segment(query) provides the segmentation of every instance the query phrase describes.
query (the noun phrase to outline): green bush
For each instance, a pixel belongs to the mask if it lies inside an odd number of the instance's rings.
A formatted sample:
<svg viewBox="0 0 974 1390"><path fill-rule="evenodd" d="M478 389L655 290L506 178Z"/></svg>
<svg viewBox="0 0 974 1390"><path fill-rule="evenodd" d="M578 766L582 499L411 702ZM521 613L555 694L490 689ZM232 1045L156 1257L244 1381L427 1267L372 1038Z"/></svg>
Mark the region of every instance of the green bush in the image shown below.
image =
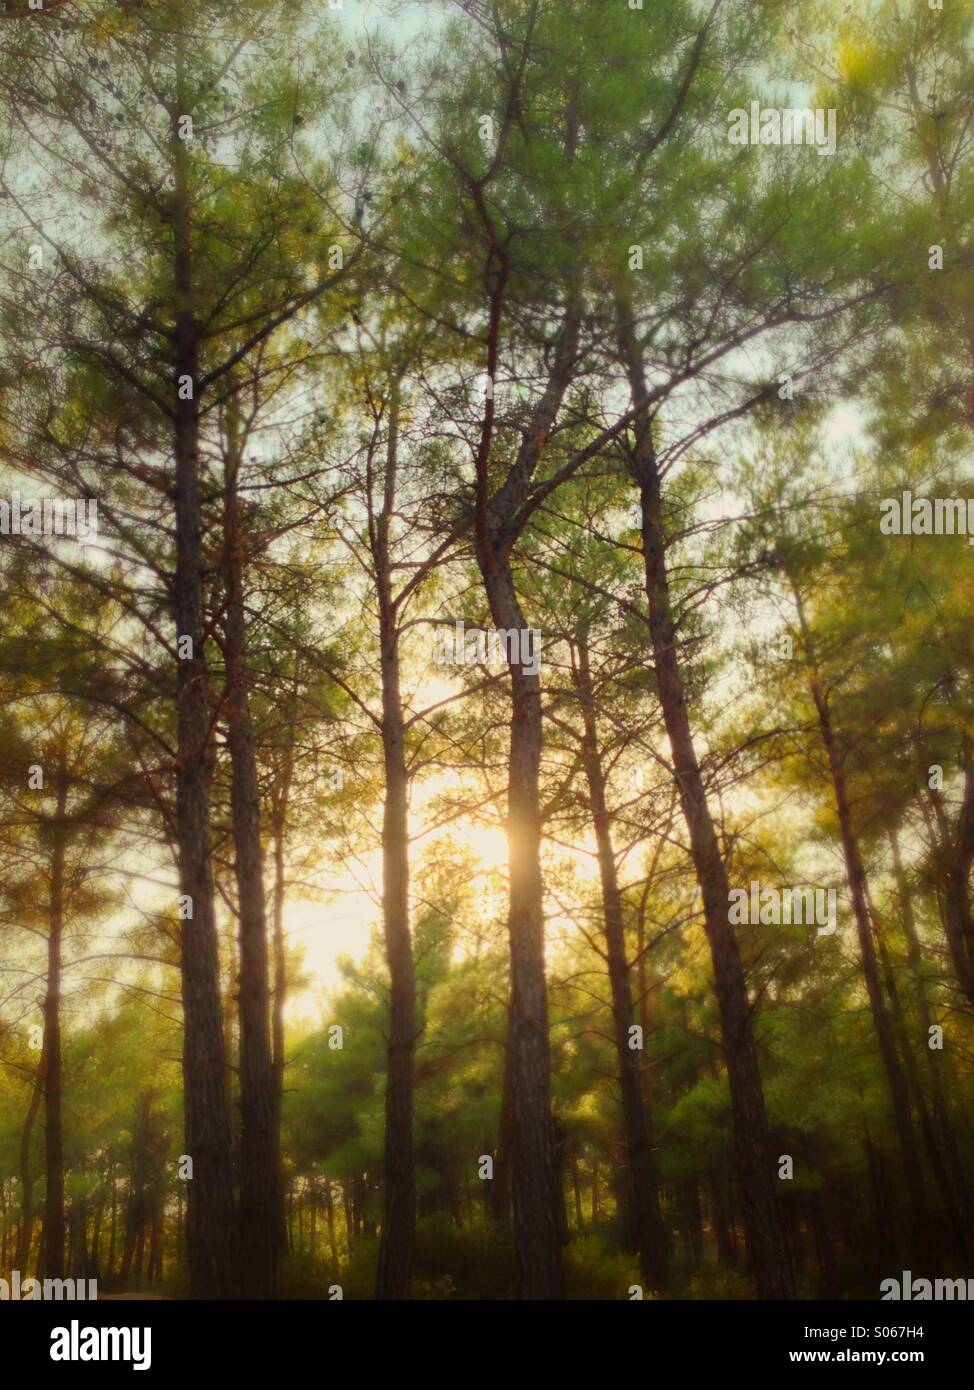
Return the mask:
<svg viewBox="0 0 974 1390"><path fill-rule="evenodd" d="M685 1296L690 1299L732 1301L752 1300L756 1297L755 1286L749 1277L739 1272L715 1265L705 1265L695 1272L689 1282Z"/></svg>
<svg viewBox="0 0 974 1390"><path fill-rule="evenodd" d="M637 1261L630 1255L609 1250L601 1235L587 1234L574 1239L566 1248L564 1254L564 1266L567 1298L581 1300L628 1300L630 1286L642 1284ZM644 1298L650 1297L649 1291L644 1291Z"/></svg>
<svg viewBox="0 0 974 1390"><path fill-rule="evenodd" d="M514 1263L510 1232L501 1224L486 1220L458 1229L447 1215L441 1213L420 1219L417 1225L414 1277L414 1297L420 1285L426 1289L449 1285L452 1291L444 1296L460 1299L499 1300L514 1297ZM434 1297L431 1293L425 1292L422 1297Z"/></svg>

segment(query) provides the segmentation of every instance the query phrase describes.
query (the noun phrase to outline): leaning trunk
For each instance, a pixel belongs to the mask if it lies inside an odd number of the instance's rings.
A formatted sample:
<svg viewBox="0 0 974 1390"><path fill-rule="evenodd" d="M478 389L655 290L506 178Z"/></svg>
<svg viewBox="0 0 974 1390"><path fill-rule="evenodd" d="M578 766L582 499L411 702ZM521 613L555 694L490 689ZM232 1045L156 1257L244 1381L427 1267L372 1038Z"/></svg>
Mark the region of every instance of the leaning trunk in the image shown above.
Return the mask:
<svg viewBox="0 0 974 1390"><path fill-rule="evenodd" d="M690 851L703 904L704 924L711 956L732 1107L735 1154L749 1260L761 1299L793 1297L794 1283L774 1188L773 1163L763 1091L751 1020L752 1012L736 935L728 919L729 884L695 748L678 655L678 636L670 604L660 480L649 419L640 419L631 460L632 473L639 490L642 543L651 640L659 699L672 753L674 773L690 841ZM635 406L645 406L648 396L641 358L629 324L623 322L619 337Z"/></svg>
<svg viewBox="0 0 974 1390"><path fill-rule="evenodd" d="M816 670L814 652L800 592L792 586L809 670L809 689L816 710L821 738L830 770L847 878L859 943L861 964L879 1050L887 1078L903 1165L904 1176L912 1208L915 1248L920 1251L925 1248L928 1218L923 1176L915 1136L907 1081L896 1046L893 1024L882 983L874 937L866 873L852 819L844 767L833 727L831 712Z"/></svg>

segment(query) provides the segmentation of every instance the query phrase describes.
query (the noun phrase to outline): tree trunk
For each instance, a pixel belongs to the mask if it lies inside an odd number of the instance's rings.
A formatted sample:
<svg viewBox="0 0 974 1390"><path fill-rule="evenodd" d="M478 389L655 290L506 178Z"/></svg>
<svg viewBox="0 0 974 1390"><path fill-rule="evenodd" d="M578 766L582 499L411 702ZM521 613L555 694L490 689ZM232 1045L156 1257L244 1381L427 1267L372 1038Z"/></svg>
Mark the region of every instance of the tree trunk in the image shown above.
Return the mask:
<svg viewBox="0 0 974 1390"><path fill-rule="evenodd" d="M105 1203L105 1197L104 1182L99 1186L93 1224L91 1243L91 1257L88 1275L96 1280L101 1278L101 1258L100 1253Z"/></svg>
<svg viewBox="0 0 974 1390"><path fill-rule="evenodd" d="M525 651L514 652L512 640L508 650L511 696L507 821L509 856L509 936L511 981L508 1043L511 1055L512 1181L515 1259L519 1294L524 1299L557 1299L564 1296L560 1238L563 1202L554 1161L550 1089L550 1053L544 949L543 888L541 870L540 762L542 746L540 661L525 661ZM476 458L475 551L491 615L497 630L526 637L526 622L515 592L510 556L524 522L519 514L573 372L578 345L578 321L574 307L567 308L554 343L545 388L532 411L519 448L502 486L490 495L490 469L493 428L493 395L487 397ZM488 378L495 379L504 288L509 267L502 256L491 296L487 359Z"/></svg>
<svg viewBox="0 0 974 1390"><path fill-rule="evenodd" d="M679 1196L687 1253L694 1264L699 1264L703 1255L703 1218L697 1177L690 1177L681 1181L679 1188Z"/></svg>
<svg viewBox="0 0 974 1390"><path fill-rule="evenodd" d="M383 869L383 925L390 980L390 1001L385 1114L383 1213L376 1286L377 1299L404 1299L409 1297L415 1239L416 1210L413 1143L414 1054L416 1033L416 1000L409 913L408 777L400 684L398 611L392 596L389 543L391 521L396 502L398 423L398 382L392 388L389 410L389 433L382 506L372 528L372 547L378 598L382 700L381 726L385 780L382 837Z"/></svg>
<svg viewBox="0 0 974 1390"><path fill-rule="evenodd" d="M491 1185L490 1210L492 1219L507 1224L511 1217L511 1149L513 1133L512 1101L511 1097L512 1057L510 1042L511 1031L508 1009L508 1019L506 1031L502 1074L497 1143L494 1158L493 1179Z"/></svg>
<svg viewBox="0 0 974 1390"><path fill-rule="evenodd" d="M899 1229L890 1199L885 1167L875 1149L868 1128L864 1125L864 1143L874 1203L874 1218L873 1229L877 1234L877 1241L874 1247L876 1268L888 1269L893 1267L895 1256L893 1233Z"/></svg>
<svg viewBox="0 0 974 1390"><path fill-rule="evenodd" d="M974 1007L974 920L971 913L969 887L971 870L974 863L974 764L972 760L970 740L965 733L962 739L963 796L955 833L951 832L942 797L936 789L930 789L929 796L934 808L939 832L939 844L936 851L936 864L943 897L943 923L950 956L958 982L970 1004Z"/></svg>
<svg viewBox="0 0 974 1390"><path fill-rule="evenodd" d="M562 1200L555 1170L550 1104L550 1055L545 967L539 783L542 737L540 677L525 670L522 662L510 662L512 697L507 819L510 872L509 938L511 966L510 1032L512 1133L512 1190L515 1249L520 1297L527 1299L555 1299L563 1297L559 1208ZM523 633L526 627L509 568L505 562L483 575L493 621L498 629Z"/></svg>
<svg viewBox="0 0 974 1390"><path fill-rule="evenodd" d="M573 1154L570 1162L572 1182L573 1200L577 1232L581 1233L584 1229L584 1219L579 1168L577 1156Z"/></svg>
<svg viewBox="0 0 974 1390"><path fill-rule="evenodd" d="M860 949L860 956L876 1037L887 1078L903 1165L903 1172L911 1204L915 1249L921 1254L926 1248L926 1238L929 1222L923 1175L915 1137L908 1087L896 1045L892 1021L880 977L866 874L853 824L845 773L832 722L831 713L817 673L815 653L800 591L792 585L808 669L809 688L817 714L820 733L830 770L847 878Z"/></svg>
<svg viewBox="0 0 974 1390"><path fill-rule="evenodd" d="M356 1234L351 1185L349 1179L343 1179L341 1184L343 1213L345 1219L347 1251L350 1255Z"/></svg>
<svg viewBox="0 0 974 1390"><path fill-rule="evenodd" d="M725 1179L723 1175L711 1176L709 1183L711 1199L711 1216L716 1245L717 1258L719 1263L729 1269L736 1269L736 1252L729 1212L729 1204Z"/></svg>
<svg viewBox="0 0 974 1390"><path fill-rule="evenodd" d="M33 1234L33 1176L31 1164L31 1142L34 1125L44 1087L44 1054L42 1050L20 1139L19 1152L19 1166L21 1185L21 1217L15 1251L14 1267L22 1271L27 1271Z"/></svg>
<svg viewBox="0 0 974 1390"><path fill-rule="evenodd" d="M273 1091L275 1148L278 1164L275 1190L277 1201L277 1227L279 1252L285 1251L287 1246L286 1225L284 1207L284 1180L281 1138L285 1068L285 1038L284 1019L287 985L287 977L283 922L285 894L285 841L287 810L292 768L294 727L292 723L283 787L275 795L273 833L274 885L273 908L273 947L274 979L271 1026L274 1085Z"/></svg>
<svg viewBox="0 0 974 1390"><path fill-rule="evenodd" d="M630 1033L633 1023L629 965L627 960L622 896L619 883L599 745L594 695L587 642L582 635L577 645L578 661L572 675L581 706L583 725L582 759L589 790L590 807L596 839L602 898L605 940L627 1156L626 1178L634 1233L642 1277L652 1290L664 1289L667 1278L666 1236L660 1211L657 1173L648 1133L640 1063L641 1051L633 1048Z"/></svg>
<svg viewBox="0 0 974 1390"><path fill-rule="evenodd" d="M67 770L65 753L61 750L57 776L57 811L53 831L50 874L48 957L44 1012L43 1058L44 1062L46 1190L40 1265L43 1277L63 1279L65 1234L62 1111L62 1066L60 1012L66 845Z"/></svg>
<svg viewBox="0 0 974 1390"><path fill-rule="evenodd" d="M111 1160L110 1220L109 1241L106 1263L105 1274L106 1282L111 1282L114 1278L114 1272L116 1248L118 1207L117 1196L117 1166L113 1157Z"/></svg>
<svg viewBox="0 0 974 1390"><path fill-rule="evenodd" d="M336 1231L333 1188L330 1180L326 1178L324 1192L330 1254L333 1273L337 1274L339 1267L339 1260L336 1235Z"/></svg>
<svg viewBox="0 0 974 1390"><path fill-rule="evenodd" d="M239 1238L241 1294L248 1299L270 1299L275 1295L279 1205L276 1192L279 1164L275 1126L275 1085L270 1036L270 1003L259 785L248 686L244 576L246 541L239 497L240 434L236 399L227 406L225 529L224 565L226 589L225 650L227 688L226 713L231 770L231 796L239 922L240 1104L241 1108Z"/></svg>
<svg viewBox="0 0 974 1390"><path fill-rule="evenodd" d="M729 919L729 884L696 753L678 655L678 637L670 603L660 479L652 437L652 421L642 418L636 429L630 468L639 490L642 542L651 640L659 698L672 753L674 773L690 841L690 851L703 904L705 930L710 950L731 1098L735 1152L749 1260L760 1299L793 1297L794 1286L774 1185L774 1170L761 1078L751 1022L751 1008L736 935ZM642 361L628 320L621 323L620 344L635 407L648 401Z"/></svg>
<svg viewBox="0 0 974 1390"><path fill-rule="evenodd" d="M204 651L201 516L199 474L198 330L194 308L187 155L174 117L172 135L175 182L174 211L174 274L177 303L174 367L177 380L174 435L176 547L173 604L178 639L189 643L189 652L177 662L177 716L176 819L181 893L191 906L181 923L181 970L184 1029L183 1059L185 1144L194 1166L187 1190L187 1248L192 1296L215 1299L232 1296L235 1290L233 1202L229 1128L224 1083L224 1061L217 938L211 864L208 759L210 752L210 700L208 667Z"/></svg>
<svg viewBox="0 0 974 1390"><path fill-rule="evenodd" d="M920 1049L926 1058L926 1068L929 1078L933 1113L929 1120L933 1132L925 1136L933 1159L934 1142L944 1156L946 1179L954 1211L952 1215L952 1238L962 1259L969 1254L971 1237L971 1205L967 1170L957 1143L951 1118L944 1072L949 1064L943 1053L928 1047L933 1020L927 991L922 952L916 925L910 889L895 832L891 832L890 839L894 876L900 908L900 918L907 949L907 959L913 979L920 1038ZM917 1077L913 1082L919 1094L920 1083ZM928 1122L925 1106L924 1121Z"/></svg>
<svg viewBox="0 0 974 1390"><path fill-rule="evenodd" d="M876 930L874 934L888 1002L894 1042L903 1063L908 1095L912 1100L933 1178L945 1205L941 1226L944 1248L951 1248L956 1258L963 1261L966 1256L966 1234L958 1195L955 1191L940 1131L935 1126L921 1078L902 1005L895 972L881 932Z"/></svg>

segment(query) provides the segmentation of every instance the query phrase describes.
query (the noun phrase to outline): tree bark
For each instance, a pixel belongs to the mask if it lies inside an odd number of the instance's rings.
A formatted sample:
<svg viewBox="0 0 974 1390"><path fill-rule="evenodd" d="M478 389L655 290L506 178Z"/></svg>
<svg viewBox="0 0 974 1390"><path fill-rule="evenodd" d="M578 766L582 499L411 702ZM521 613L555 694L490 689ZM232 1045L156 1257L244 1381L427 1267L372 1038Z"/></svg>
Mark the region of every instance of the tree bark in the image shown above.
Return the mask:
<svg viewBox="0 0 974 1390"><path fill-rule="evenodd" d="M563 1195L559 1189L553 1145L541 858L540 764L542 741L540 662L526 662L509 646L508 667L512 686L507 807L507 835L509 851L509 938L511 973L509 1040L511 1066L512 1186L515 1257L519 1294L524 1299L558 1299L564 1296L561 1249ZM569 307L556 337L547 382L523 435L523 441L501 487L491 496L489 480L494 398L487 398L476 460L475 551L492 620L498 630L526 635L527 627L515 588L509 559L522 525L518 515L530 492L531 481L572 374L578 343L578 319ZM503 262L491 295L487 372L491 382L496 375L500 316L507 269Z"/></svg>
<svg viewBox="0 0 974 1390"><path fill-rule="evenodd" d="M587 641L583 634L577 640L577 663L573 669L573 679L580 703L583 722L582 759L589 790L589 803L596 840L602 898L604 930L627 1156L627 1176L634 1232L642 1276L652 1290L664 1289L667 1279L666 1235L661 1217L656 1166L649 1139L640 1063L641 1052L632 1047L630 1033L633 1020L629 965L626 952L624 917L599 743L595 702Z"/></svg>
<svg viewBox="0 0 974 1390"><path fill-rule="evenodd" d="M376 1292L377 1299L406 1299L409 1295L414 1251L416 1210L413 1143L414 1062L416 1031L416 999L409 912L408 778L401 693L398 610L391 591L390 527L396 500L399 388L396 382L391 390L387 452L382 506L370 529L378 599L382 701L381 727L385 783L382 834L383 874L383 925L390 980L390 1001L385 1114L383 1215L379 1251Z"/></svg>
<svg viewBox="0 0 974 1390"><path fill-rule="evenodd" d="M187 158L175 118L172 133L174 175L174 273L177 303L174 366L177 383L174 432L176 548L173 605L178 638L189 639L190 653L177 663L177 738L176 805L180 890L193 912L181 921L181 971L184 1030L183 1057L185 1144L194 1165L187 1192L187 1248L192 1296L199 1298L226 1298L235 1293L234 1226L229 1128L225 1090L218 951L211 863L209 794L207 761L210 749L210 701L208 664L204 653L201 518L199 477L198 326L195 322Z"/></svg>
<svg viewBox="0 0 974 1390"><path fill-rule="evenodd" d="M511 1221L511 1150L513 1135L513 1125L511 1087L512 1075L509 1008L508 1013L502 1070L497 1142L494 1157L493 1179L491 1184L490 1211L492 1219L505 1224Z"/></svg>
<svg viewBox="0 0 974 1390"><path fill-rule="evenodd" d="M914 1107L932 1175L945 1205L941 1223L944 1248L951 1248L959 1260L966 1258L966 1234L958 1195L955 1191L941 1134L934 1122L920 1075L906 1020L893 965L881 932L875 929L874 934L888 1003L894 1041L903 1064L908 1094ZM875 923L875 914L870 903L870 913Z"/></svg>
<svg viewBox="0 0 974 1390"><path fill-rule="evenodd" d="M970 740L965 733L962 739L963 796L955 830L951 832L942 797L936 789L930 789L929 796L934 808L939 834L939 844L936 850L936 867L943 898L943 924L950 956L958 982L969 1003L974 1007L974 919L971 912L969 889L971 870L974 865L974 766Z"/></svg>
<svg viewBox="0 0 974 1390"><path fill-rule="evenodd" d="M239 1242L241 1294L248 1299L267 1299L275 1297L279 1207L276 1190L279 1168L274 1099L275 1083L270 1034L270 1001L259 783L249 696L244 581L246 539L239 494L240 436L236 398L231 398L227 406L224 570L226 589L225 643L227 735L231 766L231 795L239 923L240 1104L241 1108Z"/></svg>
<svg viewBox="0 0 974 1390"><path fill-rule="evenodd" d="M21 1216L15 1251L15 1267L23 1272L27 1270L32 1241L34 1220L33 1213L33 1176L31 1164L31 1142L34 1124L44 1090L44 1055L43 1046L20 1139L19 1150L19 1167L21 1186Z"/></svg>
<svg viewBox="0 0 974 1390"><path fill-rule="evenodd" d="M273 1102L274 1108L273 1121L278 1168L276 1180L277 1218L277 1240L280 1254L287 1250L287 1235L284 1205L284 1178L281 1133L285 1071L285 1036L284 1017L287 987L287 972L283 922L286 887L285 878L285 842L290 791L293 774L294 742L296 731L297 680L293 694L295 704L289 726L284 767L272 798L272 827L274 878L273 901L273 930L272 934L274 975L271 1032L274 1081Z"/></svg>
<svg viewBox="0 0 974 1390"><path fill-rule="evenodd" d="M650 632L659 699L672 753L675 778L690 839L690 850L703 905L705 930L710 950L731 1098L736 1162L750 1267L761 1299L790 1298L794 1293L794 1283L776 1196L772 1153L745 976L735 932L729 920L729 883L703 781L693 737L678 654L678 639L670 602L660 478L652 436L652 422L640 416L631 453L631 471L638 489ZM620 314L620 349L627 371L634 407L648 402L643 363L624 305Z"/></svg>
<svg viewBox="0 0 974 1390"><path fill-rule="evenodd" d="M62 1109L62 1064L60 1008L67 834L66 815L68 790L66 756L62 747L57 771L55 820L52 826L47 971L44 1011L44 1031L45 1161L46 1189L40 1264L43 1277L64 1278L65 1232Z"/></svg>
<svg viewBox="0 0 974 1390"><path fill-rule="evenodd" d="M890 836L894 875L900 907L901 922L907 947L907 958L914 982L922 1051L925 1055L933 1105L933 1122L936 1126L945 1155L957 1209L957 1232L967 1251L972 1237L971 1202L968 1172L956 1138L950 1112L947 1081L944 1074L949 1064L943 1053L928 1046L933 1019L927 989L922 951L917 930L909 884L901 856L897 837L894 831Z"/></svg>
<svg viewBox="0 0 974 1390"><path fill-rule="evenodd" d="M555 1299L563 1296L559 1207L561 1203L554 1160L550 1102L550 1055L545 968L539 784L542 731L540 679L519 663L510 663L512 690L507 822L510 871L509 939L511 963L510 1033L512 1140L512 1191L516 1257L520 1294L525 1299ZM492 617L497 629L525 632L526 624L507 564L501 564L483 575Z"/></svg>
<svg viewBox="0 0 974 1390"><path fill-rule="evenodd" d="M912 1209L913 1233L917 1251L925 1251L929 1220L924 1180L916 1141L906 1078L897 1049L892 1020L880 976L866 874L852 818L844 766L833 726L830 708L818 675L815 650L806 619L803 600L797 585L792 586L808 670L808 683L831 776L847 878L860 950L860 958L879 1050L887 1078L903 1165L903 1171Z"/></svg>

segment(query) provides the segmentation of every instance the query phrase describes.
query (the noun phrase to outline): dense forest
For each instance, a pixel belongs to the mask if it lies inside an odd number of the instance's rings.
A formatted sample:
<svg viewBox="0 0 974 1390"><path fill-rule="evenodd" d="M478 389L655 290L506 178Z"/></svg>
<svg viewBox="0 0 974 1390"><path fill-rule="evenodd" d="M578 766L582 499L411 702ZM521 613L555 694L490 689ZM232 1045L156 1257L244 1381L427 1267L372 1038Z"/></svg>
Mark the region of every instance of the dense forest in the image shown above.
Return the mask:
<svg viewBox="0 0 974 1390"><path fill-rule="evenodd" d="M0 1274L98 1280L100 1290L200 1299L871 1299L904 1268L932 1278L974 1277L974 706L972 434L974 427L974 0L78 0L12 1L0 13L0 844Z"/></svg>

